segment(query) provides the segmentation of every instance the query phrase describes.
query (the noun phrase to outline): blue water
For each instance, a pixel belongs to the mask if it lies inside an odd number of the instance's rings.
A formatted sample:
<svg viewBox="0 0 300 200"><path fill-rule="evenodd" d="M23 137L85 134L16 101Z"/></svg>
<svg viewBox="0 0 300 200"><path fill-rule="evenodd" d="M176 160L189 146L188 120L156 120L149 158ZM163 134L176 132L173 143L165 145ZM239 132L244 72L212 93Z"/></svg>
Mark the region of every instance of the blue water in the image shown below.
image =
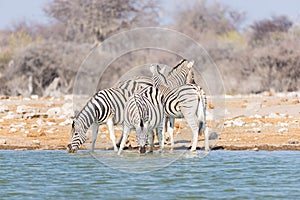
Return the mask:
<svg viewBox="0 0 300 200"><path fill-rule="evenodd" d="M198 199L202 198L209 199L300 199L300 151L261 151L257 152L251 151L214 151L204 158L180 152L139 156L135 154L125 153L120 157L111 152L101 151L94 154L83 152L74 155L68 154L64 151L0 151L0 199L158 199Z"/></svg>

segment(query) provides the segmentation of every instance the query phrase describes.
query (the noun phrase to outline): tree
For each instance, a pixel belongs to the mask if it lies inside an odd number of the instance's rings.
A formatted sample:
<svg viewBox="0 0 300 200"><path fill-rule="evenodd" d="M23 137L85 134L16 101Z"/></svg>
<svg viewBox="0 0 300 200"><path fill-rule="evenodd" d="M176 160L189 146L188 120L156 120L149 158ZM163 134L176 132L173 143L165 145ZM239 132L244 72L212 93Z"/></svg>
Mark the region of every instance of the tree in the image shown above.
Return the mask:
<svg viewBox="0 0 300 200"><path fill-rule="evenodd" d="M158 3L153 0L143 0L139 1L129 0L75 0L71 1L59 0L54 0L45 8L45 12L59 23L65 27L64 34L64 40L68 41L83 42L94 42L95 40L102 41L113 33L123 29L127 29L136 25L152 25L157 23L158 13Z"/></svg>

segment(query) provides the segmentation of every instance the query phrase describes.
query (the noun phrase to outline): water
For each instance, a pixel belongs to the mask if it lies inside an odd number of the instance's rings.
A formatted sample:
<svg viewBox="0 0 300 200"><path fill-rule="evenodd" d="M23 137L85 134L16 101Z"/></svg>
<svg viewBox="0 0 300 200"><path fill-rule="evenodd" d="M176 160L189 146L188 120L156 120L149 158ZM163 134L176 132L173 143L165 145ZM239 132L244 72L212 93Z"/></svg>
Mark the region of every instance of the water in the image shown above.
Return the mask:
<svg viewBox="0 0 300 200"><path fill-rule="evenodd" d="M261 151L257 152L251 151L214 151L202 159L192 154L182 154L182 152L148 155L142 157L128 153L120 157L116 156L112 152L100 151L92 155L87 152L83 152L73 155L68 154L64 151L0 151L0 199L198 199L202 198L211 199L298 199L300 195L300 156L298 151L275 151L271 152ZM162 168L151 168L150 164L155 165L164 162L166 166ZM136 163L144 163L143 170L137 171L142 166ZM150 172L143 172L149 165ZM124 167L118 168L118 163ZM101 159L104 164L96 160ZM176 161L170 163L172 159ZM176 160L180 154L180 158ZM125 168L131 166L133 168Z"/></svg>

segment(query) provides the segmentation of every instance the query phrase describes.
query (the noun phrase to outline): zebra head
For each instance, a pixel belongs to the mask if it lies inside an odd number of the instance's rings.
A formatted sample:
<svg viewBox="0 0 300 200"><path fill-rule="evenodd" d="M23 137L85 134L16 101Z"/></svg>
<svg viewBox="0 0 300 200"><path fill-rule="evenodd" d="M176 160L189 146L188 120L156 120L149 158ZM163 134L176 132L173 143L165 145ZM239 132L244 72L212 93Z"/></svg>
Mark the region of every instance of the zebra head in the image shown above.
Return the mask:
<svg viewBox="0 0 300 200"><path fill-rule="evenodd" d="M84 134L82 134L82 132L80 128L80 126L76 126L76 119L75 119L72 124L71 135L71 141L67 146L67 152L69 153L73 153L77 152L77 151L85 141L86 139L86 135Z"/></svg>
<svg viewBox="0 0 300 200"><path fill-rule="evenodd" d="M146 146L148 139L148 125L146 125L150 122L144 122L141 118L139 127L136 128L137 141L140 153L141 154L145 154L146 152Z"/></svg>
<svg viewBox="0 0 300 200"><path fill-rule="evenodd" d="M182 59L169 73L167 77L167 79L168 85L173 86L178 86L183 85L187 83L193 83L193 69L194 61L187 61L186 59Z"/></svg>

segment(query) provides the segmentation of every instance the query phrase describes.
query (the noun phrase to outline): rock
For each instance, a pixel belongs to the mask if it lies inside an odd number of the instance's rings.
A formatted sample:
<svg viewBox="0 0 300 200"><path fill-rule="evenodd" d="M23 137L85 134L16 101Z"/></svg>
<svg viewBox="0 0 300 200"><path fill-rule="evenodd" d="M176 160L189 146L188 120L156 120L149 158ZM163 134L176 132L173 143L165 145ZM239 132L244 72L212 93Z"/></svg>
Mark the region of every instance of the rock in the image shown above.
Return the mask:
<svg viewBox="0 0 300 200"><path fill-rule="evenodd" d="M3 123L4 121L4 119L0 119L0 123Z"/></svg>
<svg viewBox="0 0 300 200"><path fill-rule="evenodd" d="M243 126L245 125L245 122L242 120L238 118L239 119L235 119L233 122L234 127L235 126L240 126L238 127Z"/></svg>
<svg viewBox="0 0 300 200"><path fill-rule="evenodd" d="M299 144L299 141L297 140L290 139L289 141L288 139L288 144Z"/></svg>
<svg viewBox="0 0 300 200"><path fill-rule="evenodd" d="M7 115L2 118L5 119L18 119L19 117L15 115L12 111L9 111Z"/></svg>
<svg viewBox="0 0 300 200"><path fill-rule="evenodd" d="M74 116L73 105L73 103L65 103L62 107L62 114L64 115L64 119L66 117L71 118L69 117Z"/></svg>
<svg viewBox="0 0 300 200"><path fill-rule="evenodd" d="M9 133L13 133L17 132L17 129L13 127L14 128L10 128Z"/></svg>
<svg viewBox="0 0 300 200"><path fill-rule="evenodd" d="M39 96L37 95L31 95L30 98L34 100L38 100Z"/></svg>
<svg viewBox="0 0 300 200"><path fill-rule="evenodd" d="M209 136L209 140L214 140L218 139L218 135L219 137L218 133L214 132L212 132Z"/></svg>
<svg viewBox="0 0 300 200"><path fill-rule="evenodd" d="M32 144L35 145L40 145L40 141L38 140L32 140Z"/></svg>
<svg viewBox="0 0 300 200"><path fill-rule="evenodd" d="M8 106L2 103L0 103L0 113L8 112L9 110Z"/></svg>
<svg viewBox="0 0 300 200"><path fill-rule="evenodd" d="M64 126L68 125L72 123L72 120L68 118L69 119L67 119L63 122L59 123L59 126Z"/></svg>
<svg viewBox="0 0 300 200"><path fill-rule="evenodd" d="M47 112L46 115L47 113L48 118L55 118L61 115L62 113L62 109L59 107L52 107L54 108L50 108Z"/></svg>
<svg viewBox="0 0 300 200"><path fill-rule="evenodd" d="M258 128L254 128L251 130L255 133L261 133L261 129L257 127Z"/></svg>
<svg viewBox="0 0 300 200"><path fill-rule="evenodd" d="M267 123L263 125L266 127L272 127L274 125L270 123Z"/></svg>
<svg viewBox="0 0 300 200"><path fill-rule="evenodd" d="M49 126L52 126L57 125L55 124L57 123L48 121L45 123Z"/></svg>
<svg viewBox="0 0 300 200"><path fill-rule="evenodd" d="M278 128L277 132L280 133L288 132L288 128L284 127L279 129Z"/></svg>
<svg viewBox="0 0 300 200"><path fill-rule="evenodd" d="M282 117L277 113L271 113L268 115L264 117L269 118L273 118L278 119Z"/></svg>
<svg viewBox="0 0 300 200"><path fill-rule="evenodd" d="M6 140L4 139L0 139L0 145L2 145L6 144Z"/></svg>
<svg viewBox="0 0 300 200"><path fill-rule="evenodd" d="M39 119L36 120L36 124L39 126L43 125L44 121L43 120L39 118Z"/></svg>
<svg viewBox="0 0 300 200"><path fill-rule="evenodd" d="M23 105L21 105L17 107L16 112L20 114L30 113L34 113L34 108L29 106Z"/></svg>
<svg viewBox="0 0 300 200"><path fill-rule="evenodd" d="M284 127L288 127L290 125L288 123L278 122L278 126Z"/></svg>

